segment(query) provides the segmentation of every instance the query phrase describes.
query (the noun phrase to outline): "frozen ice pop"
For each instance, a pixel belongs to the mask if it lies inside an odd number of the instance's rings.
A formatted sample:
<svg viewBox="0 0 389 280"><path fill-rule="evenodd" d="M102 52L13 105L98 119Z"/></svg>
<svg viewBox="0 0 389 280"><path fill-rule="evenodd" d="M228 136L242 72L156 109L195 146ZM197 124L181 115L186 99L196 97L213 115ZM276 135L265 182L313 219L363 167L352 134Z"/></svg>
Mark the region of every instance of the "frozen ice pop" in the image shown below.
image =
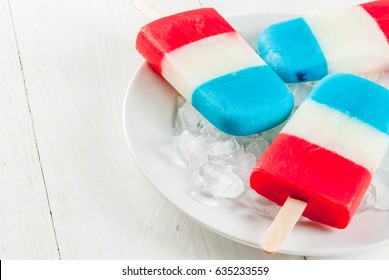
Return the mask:
<svg viewBox="0 0 389 280"><path fill-rule="evenodd" d="M280 205L284 205L289 197L307 203L302 215L314 221L337 228L344 228L348 225L369 185L373 173L380 163L389 145L389 90L366 79L349 74L338 73L325 78L321 81L291 118L260 159L252 171L250 182L252 188L261 195Z"/></svg>
<svg viewBox="0 0 389 280"><path fill-rule="evenodd" d="M283 82L273 71L255 52L237 31L213 8L203 8L188 11L161 18L148 24L141 29L137 37L136 48L156 72L160 74L207 119L216 127L226 133L236 135L247 135L257 133L268 129L286 120L293 107L293 96Z"/></svg>
<svg viewBox="0 0 389 280"><path fill-rule="evenodd" d="M381 72L389 67L389 47L388 43L389 33L389 0L383 0L362 4L325 13L300 17L268 26L259 36L257 42L258 50L261 56L285 82L295 82L319 80L328 74L339 72L345 72L360 75Z"/></svg>

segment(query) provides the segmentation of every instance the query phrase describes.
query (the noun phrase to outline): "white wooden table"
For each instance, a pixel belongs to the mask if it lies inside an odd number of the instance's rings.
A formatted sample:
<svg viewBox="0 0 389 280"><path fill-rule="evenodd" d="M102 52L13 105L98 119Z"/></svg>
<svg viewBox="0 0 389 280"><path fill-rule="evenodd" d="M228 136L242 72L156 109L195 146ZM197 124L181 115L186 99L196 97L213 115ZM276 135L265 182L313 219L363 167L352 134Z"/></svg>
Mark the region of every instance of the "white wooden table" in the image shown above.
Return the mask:
<svg viewBox="0 0 389 280"><path fill-rule="evenodd" d="M130 0L0 0L0 259L304 259L313 259L279 254L268 256L256 249L239 244L211 232L193 222L164 200L147 181L138 168L127 147L122 126L122 106L125 92L131 77L143 60L135 51L134 42L137 31L148 20L134 9ZM298 13L328 9L362 1L262 0L192 0L178 1L151 1L165 12L170 13L203 6L214 6L225 16L255 12L291 12ZM335 259L389 259L389 245L353 255L340 256Z"/></svg>

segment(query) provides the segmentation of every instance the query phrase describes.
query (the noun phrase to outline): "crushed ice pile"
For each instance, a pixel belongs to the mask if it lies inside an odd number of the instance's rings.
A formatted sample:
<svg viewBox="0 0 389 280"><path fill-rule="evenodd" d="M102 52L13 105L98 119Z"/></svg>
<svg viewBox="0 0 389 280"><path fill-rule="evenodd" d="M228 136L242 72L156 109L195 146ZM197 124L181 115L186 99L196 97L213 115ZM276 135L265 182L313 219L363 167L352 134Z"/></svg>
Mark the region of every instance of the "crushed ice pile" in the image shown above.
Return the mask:
<svg viewBox="0 0 389 280"><path fill-rule="evenodd" d="M178 97L177 104L177 113L173 130L173 143L179 155L196 178L195 184L202 194L214 199L223 198L229 198L242 205L264 215L274 217L279 210L278 206L255 193L249 186L249 175L256 162L285 124L283 124L262 133L248 136L233 136L222 133L205 119L182 97ZM377 171L366 195L360 206L359 211L371 208L375 208L383 210L389 210L389 152L380 167ZM293 84L289 86L295 98L295 111L315 85L313 82L304 84Z"/></svg>

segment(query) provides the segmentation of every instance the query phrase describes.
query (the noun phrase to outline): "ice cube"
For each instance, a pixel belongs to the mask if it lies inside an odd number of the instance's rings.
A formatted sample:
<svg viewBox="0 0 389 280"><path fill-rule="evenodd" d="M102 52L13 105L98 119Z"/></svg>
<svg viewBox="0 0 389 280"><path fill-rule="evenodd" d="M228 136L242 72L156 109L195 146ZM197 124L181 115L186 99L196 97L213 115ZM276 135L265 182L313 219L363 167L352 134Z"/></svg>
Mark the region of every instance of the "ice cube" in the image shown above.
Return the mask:
<svg viewBox="0 0 389 280"><path fill-rule="evenodd" d="M234 201L246 208L247 208L265 216L272 218L276 218L275 217L278 213L281 207L267 199L261 196L254 191L250 188L246 188L245 190L238 198L234 199Z"/></svg>
<svg viewBox="0 0 389 280"><path fill-rule="evenodd" d="M200 133L203 137L208 138L212 140L218 140L223 141L232 139L236 138L234 136L230 135L224 133L218 129L207 120L204 117L199 123L198 127L199 129L199 135Z"/></svg>
<svg viewBox="0 0 389 280"><path fill-rule="evenodd" d="M297 83L295 84L288 84L288 86L292 93L294 97L294 105L298 107L298 106L302 105L301 104L312 90L315 84L311 83Z"/></svg>
<svg viewBox="0 0 389 280"><path fill-rule="evenodd" d="M200 137L197 137L192 134L188 130L184 130L182 134L173 137L173 143L179 155L190 170L196 172L208 161L208 157L206 153L206 148L203 144Z"/></svg>
<svg viewBox="0 0 389 280"><path fill-rule="evenodd" d="M183 97L177 97L177 114L173 131L174 135L179 135L185 130L189 131L194 135L199 135L199 128L198 128L200 121L204 119L202 115L188 102L187 103Z"/></svg>
<svg viewBox="0 0 389 280"><path fill-rule="evenodd" d="M388 211L389 209L389 156L389 152L387 152L383 160L378 168L375 173L372 180L371 185L374 187L375 191L375 197L376 201L375 206L376 209L384 210Z"/></svg>
<svg viewBox="0 0 389 280"><path fill-rule="evenodd" d="M243 182L240 177L233 172L227 165L217 162L210 161L201 168L196 181L196 184L201 190L217 197L226 198L234 198L238 196L243 192L244 188Z"/></svg>
<svg viewBox="0 0 389 280"><path fill-rule="evenodd" d="M377 201L376 190L375 186L372 184L371 183L363 198L357 210L357 213L362 212L366 210L371 208L375 208L376 206Z"/></svg>
<svg viewBox="0 0 389 280"><path fill-rule="evenodd" d="M232 154L225 158L224 162L228 167L231 170L238 176L240 177L244 184L244 186L249 186L249 176L253 167L256 163L256 159L254 155L253 154L244 152L243 149L241 150L236 152Z"/></svg>
<svg viewBox="0 0 389 280"><path fill-rule="evenodd" d="M261 135L264 140L269 143L271 143L274 139L280 132L285 125L287 123L285 122L269 130L262 132Z"/></svg>
<svg viewBox="0 0 389 280"><path fill-rule="evenodd" d="M209 139L210 138L203 137L203 141L208 144L208 146L207 153L210 159L220 158L221 157L230 155L240 150L242 150L242 147L237 143L236 139L232 138L226 141Z"/></svg>
<svg viewBox="0 0 389 280"><path fill-rule="evenodd" d="M266 141L260 136L258 136L255 140L255 141L250 143L245 149L246 154L247 153L250 153L254 155L256 159L259 159L268 147L269 145L270 144Z"/></svg>
<svg viewBox="0 0 389 280"><path fill-rule="evenodd" d="M252 134L254 135L242 136L236 136L235 138L239 144L240 145L245 149L248 145L255 141L259 138L262 138L260 134Z"/></svg>

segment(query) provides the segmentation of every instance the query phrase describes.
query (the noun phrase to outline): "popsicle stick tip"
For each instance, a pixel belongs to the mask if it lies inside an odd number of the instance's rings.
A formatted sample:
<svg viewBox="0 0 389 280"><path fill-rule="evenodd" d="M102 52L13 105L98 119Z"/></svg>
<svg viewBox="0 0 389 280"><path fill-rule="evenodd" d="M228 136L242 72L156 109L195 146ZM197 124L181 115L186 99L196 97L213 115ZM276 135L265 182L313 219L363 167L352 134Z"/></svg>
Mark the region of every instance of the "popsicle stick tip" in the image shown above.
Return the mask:
<svg viewBox="0 0 389 280"><path fill-rule="evenodd" d="M143 14L151 20L156 20L163 17L164 16L162 12L149 2L146 0L134 0L133 3L134 6Z"/></svg>
<svg viewBox="0 0 389 280"><path fill-rule="evenodd" d="M265 248L264 250L262 246L262 252L264 252L264 253L269 255L274 254L277 252L275 251L273 252L265 250Z"/></svg>
<svg viewBox="0 0 389 280"><path fill-rule="evenodd" d="M281 247L284 242L288 237L306 207L307 203L306 202L289 197L286 201L262 239L261 244L262 251L267 254L273 254L277 252Z"/></svg>

